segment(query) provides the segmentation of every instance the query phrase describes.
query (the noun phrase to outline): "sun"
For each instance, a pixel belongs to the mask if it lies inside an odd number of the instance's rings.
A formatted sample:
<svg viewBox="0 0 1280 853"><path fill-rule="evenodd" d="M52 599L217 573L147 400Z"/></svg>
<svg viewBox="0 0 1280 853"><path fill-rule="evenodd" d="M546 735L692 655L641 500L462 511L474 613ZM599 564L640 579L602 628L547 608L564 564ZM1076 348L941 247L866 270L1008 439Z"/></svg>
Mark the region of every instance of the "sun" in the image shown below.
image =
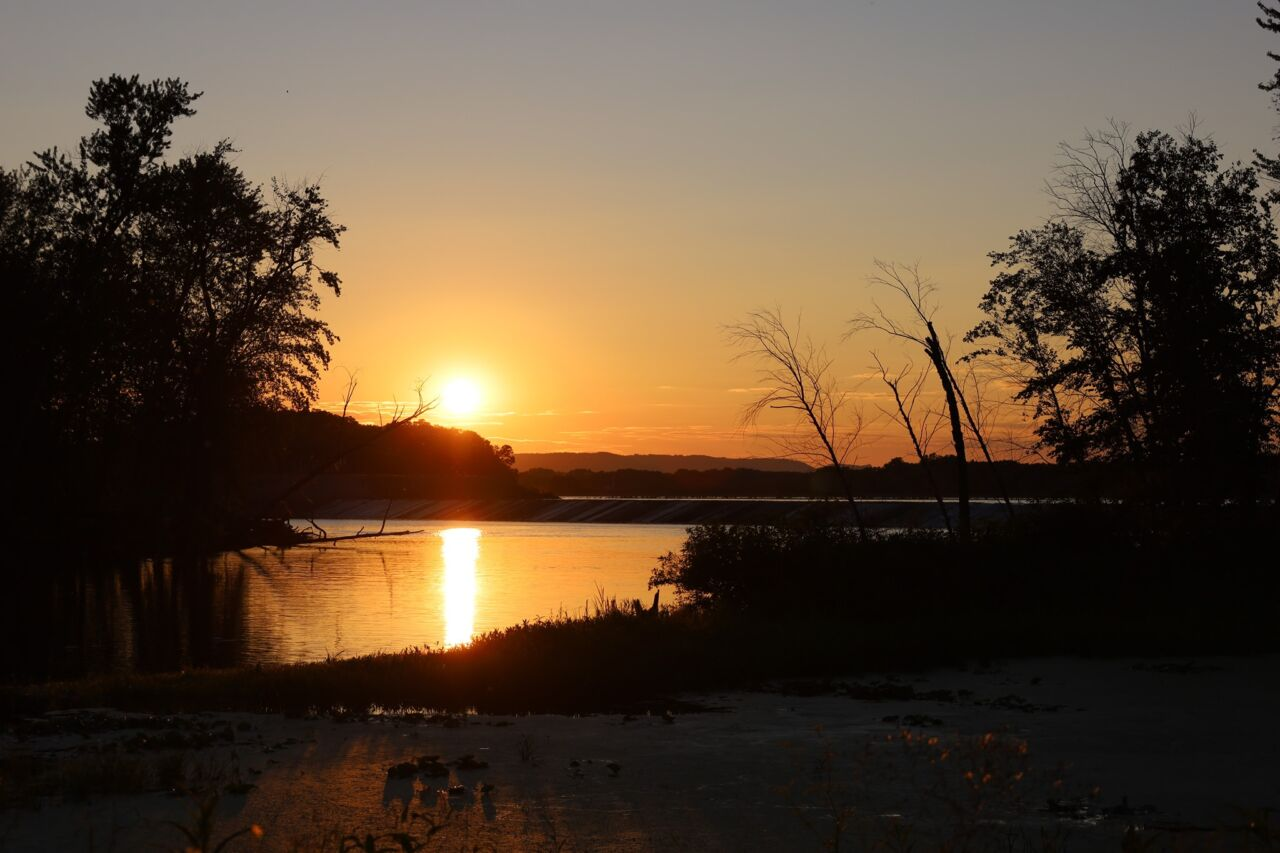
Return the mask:
<svg viewBox="0 0 1280 853"><path fill-rule="evenodd" d="M451 380L444 387L441 393L441 405L446 413L457 416L469 415L476 412L481 401L482 395L479 386L470 379L460 377Z"/></svg>

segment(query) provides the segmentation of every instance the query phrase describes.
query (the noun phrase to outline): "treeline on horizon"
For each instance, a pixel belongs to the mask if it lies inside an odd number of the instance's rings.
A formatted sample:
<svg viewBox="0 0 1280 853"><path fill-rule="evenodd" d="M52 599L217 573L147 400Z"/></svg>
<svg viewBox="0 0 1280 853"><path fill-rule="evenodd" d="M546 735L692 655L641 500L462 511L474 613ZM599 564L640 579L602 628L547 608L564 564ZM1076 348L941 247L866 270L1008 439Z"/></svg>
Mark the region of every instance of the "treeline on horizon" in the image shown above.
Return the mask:
<svg viewBox="0 0 1280 853"><path fill-rule="evenodd" d="M421 420L399 424L390 429L321 411L293 412L255 412L238 433L236 457L241 479L258 496L283 495L274 510L288 517L304 517L327 501L336 499L449 498L486 499L529 497L534 493L518 484L511 447L494 445L473 431L439 426Z"/></svg>
<svg viewBox="0 0 1280 853"><path fill-rule="evenodd" d="M438 426L422 420L381 426L322 411L249 410L229 422L229 438L220 461L221 478L228 486L227 502L243 511L292 518L309 517L331 501L412 499L429 500L493 500L582 496L629 498L774 498L827 499L844 497L842 479L829 467L806 472L768 471L737 467L673 472L633 468L605 471L582 469L561 472L539 467L522 470L519 457L508 445L496 446L474 431ZM993 464L971 461L968 466L970 494L977 499L1112 500L1143 494L1142 469L1114 462L1063 463L998 461ZM895 458L880 466L847 466L841 473L858 498L934 498L934 483L949 498L957 494L955 457L933 454L926 464ZM1280 458L1269 458L1260 465L1263 479L1272 490L1280 480Z"/></svg>
<svg viewBox="0 0 1280 853"><path fill-rule="evenodd" d="M830 468L807 472L768 472L742 468L706 470L680 470L673 473L633 469L601 472L582 469L565 472L537 468L519 471L518 483L532 491L551 495L632 498L686 497L695 498L844 498L843 484ZM970 495L976 499L1053 500L1118 500L1144 493L1143 471L1136 466L1100 461L1071 464L1040 462L997 461L993 464L971 461L968 465ZM946 497L955 498L958 488L954 456L937 455L929 458L927 473L923 464L895 458L880 466L845 467L844 476L858 498L934 499L934 481ZM1263 459L1260 466L1266 488L1273 492L1280 483L1280 458Z"/></svg>

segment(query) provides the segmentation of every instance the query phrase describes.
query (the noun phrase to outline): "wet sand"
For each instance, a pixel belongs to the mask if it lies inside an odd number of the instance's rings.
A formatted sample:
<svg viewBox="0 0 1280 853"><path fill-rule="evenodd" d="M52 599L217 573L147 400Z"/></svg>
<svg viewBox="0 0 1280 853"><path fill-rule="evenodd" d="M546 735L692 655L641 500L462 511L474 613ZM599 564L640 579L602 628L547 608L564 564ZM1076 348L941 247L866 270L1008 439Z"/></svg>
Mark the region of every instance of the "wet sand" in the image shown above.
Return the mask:
<svg viewBox="0 0 1280 853"><path fill-rule="evenodd" d="M774 685L767 691L691 695L706 712L624 717L390 715L357 721L236 714L191 715L183 731L232 733L234 739L191 750L187 764L222 782L216 838L253 823L263 827L263 838L241 837L230 851L334 848L343 834L404 830L425 838L424 814L444 823L426 850L490 844L501 850L820 850L842 829L843 849L861 849L906 834L922 850L962 835L972 849L1042 849L1044 838L1066 838L1070 849L1118 850L1126 827L1137 826L1163 840L1157 847L1218 843L1266 807L1280 808L1280 656L1169 661L1045 659L897 677L873 676ZM190 821L192 800L158 792L71 800L52 794L0 812L0 848L8 851L181 849L181 836L165 820ZM30 753L73 763L139 734L127 728L79 735L65 731L49 735L28 726L0 740L6 758ZM435 754L449 776L417 772L389 779L388 767ZM131 755L161 757L172 752L143 745ZM450 797L439 789L464 785L464 795ZM227 794L225 785L237 780L252 785ZM146 735L163 745L163 725Z"/></svg>

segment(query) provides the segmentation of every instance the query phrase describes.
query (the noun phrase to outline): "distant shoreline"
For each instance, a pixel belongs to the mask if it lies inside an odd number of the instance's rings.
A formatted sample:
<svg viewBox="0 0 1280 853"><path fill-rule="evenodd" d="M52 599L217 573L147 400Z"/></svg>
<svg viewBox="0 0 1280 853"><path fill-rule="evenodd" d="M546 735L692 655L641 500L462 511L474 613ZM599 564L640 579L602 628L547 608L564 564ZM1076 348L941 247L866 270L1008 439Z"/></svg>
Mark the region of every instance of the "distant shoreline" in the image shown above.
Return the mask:
<svg viewBox="0 0 1280 853"><path fill-rule="evenodd" d="M783 458L753 457L744 458L715 456L700 454L620 454L604 451L582 452L522 452L516 454L517 468L523 471L545 469L560 473L583 470L599 473L607 473L630 469L671 474L681 470L703 472L727 469L744 469L767 473L809 474L814 471L813 467L801 461Z"/></svg>
<svg viewBox="0 0 1280 853"><path fill-rule="evenodd" d="M558 499L465 499L443 500L415 499L355 499L327 501L315 507L307 517L321 519L372 519L462 521L512 521L562 523L643 524L733 524L774 523L807 519L852 520L845 502L797 499L617 498L578 497ZM858 502L868 527L942 528L946 525L935 502L919 500L875 500ZM998 519L1005 512L998 501L973 501L972 508L975 522ZM947 502L954 516L954 502Z"/></svg>

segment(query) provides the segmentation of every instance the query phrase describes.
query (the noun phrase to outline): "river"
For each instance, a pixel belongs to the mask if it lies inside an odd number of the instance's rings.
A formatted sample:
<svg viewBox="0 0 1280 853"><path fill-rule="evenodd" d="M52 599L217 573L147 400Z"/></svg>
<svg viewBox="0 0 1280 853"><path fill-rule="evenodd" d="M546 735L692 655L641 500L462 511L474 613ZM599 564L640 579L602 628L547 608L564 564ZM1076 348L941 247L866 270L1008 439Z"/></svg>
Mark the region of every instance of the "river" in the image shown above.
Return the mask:
<svg viewBox="0 0 1280 853"><path fill-rule="evenodd" d="M465 643L478 634L537 619L594 610L599 596L653 601L647 581L658 556L681 546L686 528L679 525L388 521L386 531L417 530L410 535L284 549L256 549L219 555L204 565L177 565L168 561L147 561L99 571L57 574L10 600L3 675L11 680L77 676L112 671L170 671L193 667L288 663ZM318 521L331 537L378 528L381 521Z"/></svg>

